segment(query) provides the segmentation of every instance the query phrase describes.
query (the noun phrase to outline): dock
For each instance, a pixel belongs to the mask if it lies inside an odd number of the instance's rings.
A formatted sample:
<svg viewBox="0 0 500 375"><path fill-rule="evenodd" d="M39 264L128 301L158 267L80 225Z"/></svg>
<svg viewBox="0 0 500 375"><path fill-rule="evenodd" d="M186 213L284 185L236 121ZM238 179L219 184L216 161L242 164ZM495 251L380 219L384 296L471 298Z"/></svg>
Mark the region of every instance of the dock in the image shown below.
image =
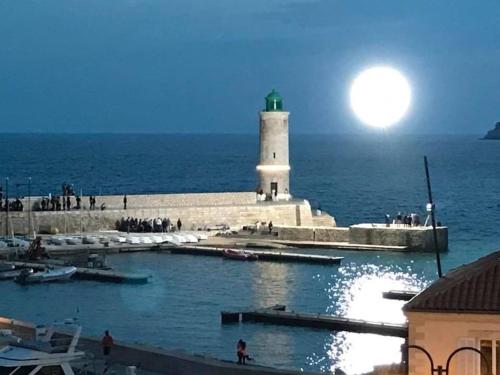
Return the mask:
<svg viewBox="0 0 500 375"><path fill-rule="evenodd" d="M408 246L392 245L382 245L362 244L343 242L331 242L309 241L281 240L272 240L272 242L283 245L301 248L333 249L338 250L366 251L384 251L403 252L408 251Z"/></svg>
<svg viewBox="0 0 500 375"><path fill-rule="evenodd" d="M296 326L325 329L333 331L343 331L359 333L367 333L404 338L408 338L408 327L404 324L396 324L368 321L339 317L323 314L301 313L285 311L285 307L281 305L275 307L243 312L221 312L221 323L224 324L242 322L252 322L291 326Z"/></svg>
<svg viewBox="0 0 500 375"><path fill-rule="evenodd" d="M277 251L267 251L245 250L246 253L256 255L258 256L258 261L292 262L321 264L340 264L343 258L343 257L296 253ZM201 255L210 256L223 256L223 248L216 248L205 246L184 246L178 247L166 246L162 246L161 249L166 250L173 254Z"/></svg>
<svg viewBox="0 0 500 375"><path fill-rule="evenodd" d="M77 270L73 278L78 279L117 283L140 284L148 283L149 276L140 274L127 273L110 270L77 267ZM32 268L38 270L44 269L48 266L55 266L50 264L33 262L15 261L8 261L2 263L14 265L17 268Z"/></svg>
<svg viewBox="0 0 500 375"><path fill-rule="evenodd" d="M391 291L383 292L382 296L386 299L397 300L408 301L415 297L419 292L414 291L394 290L389 290Z"/></svg>

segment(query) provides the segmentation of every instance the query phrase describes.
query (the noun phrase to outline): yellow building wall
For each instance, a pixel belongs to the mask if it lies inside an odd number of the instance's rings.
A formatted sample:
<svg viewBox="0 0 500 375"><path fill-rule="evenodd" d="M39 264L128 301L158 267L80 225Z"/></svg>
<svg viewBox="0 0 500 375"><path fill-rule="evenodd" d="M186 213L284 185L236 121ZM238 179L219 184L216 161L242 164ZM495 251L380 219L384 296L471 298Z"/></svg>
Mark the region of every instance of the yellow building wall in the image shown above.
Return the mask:
<svg viewBox="0 0 500 375"><path fill-rule="evenodd" d="M436 368L439 364L444 367L449 356L455 349L464 346L473 346L479 349L479 340L483 339L500 340L500 314L470 314L406 312L409 324L409 331L408 344L422 346L431 354ZM471 351L465 351L457 354L451 362L449 375L461 374L474 375L479 374L480 355ZM409 375L427 375L431 373L429 361L423 353L415 349L409 349Z"/></svg>

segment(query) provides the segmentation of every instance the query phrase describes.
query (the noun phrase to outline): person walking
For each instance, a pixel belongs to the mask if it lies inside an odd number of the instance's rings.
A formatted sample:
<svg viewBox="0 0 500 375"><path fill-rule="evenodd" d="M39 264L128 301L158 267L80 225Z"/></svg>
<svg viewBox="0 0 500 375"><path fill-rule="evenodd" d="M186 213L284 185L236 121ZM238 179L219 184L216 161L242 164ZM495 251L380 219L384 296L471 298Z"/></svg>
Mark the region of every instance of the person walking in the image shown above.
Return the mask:
<svg viewBox="0 0 500 375"><path fill-rule="evenodd" d="M127 195L124 195L123 202L123 209L126 210L127 208Z"/></svg>
<svg viewBox="0 0 500 375"><path fill-rule="evenodd" d="M108 330L106 330L104 335L101 341L101 343L103 351L103 356L106 358L108 358L111 353L112 346L114 345L113 339Z"/></svg>
<svg viewBox="0 0 500 375"><path fill-rule="evenodd" d="M182 225L181 219L179 218L178 217L177 225L178 231L181 231Z"/></svg>
<svg viewBox="0 0 500 375"><path fill-rule="evenodd" d="M268 225L269 233L270 234L272 233L273 225L272 221L270 221Z"/></svg>

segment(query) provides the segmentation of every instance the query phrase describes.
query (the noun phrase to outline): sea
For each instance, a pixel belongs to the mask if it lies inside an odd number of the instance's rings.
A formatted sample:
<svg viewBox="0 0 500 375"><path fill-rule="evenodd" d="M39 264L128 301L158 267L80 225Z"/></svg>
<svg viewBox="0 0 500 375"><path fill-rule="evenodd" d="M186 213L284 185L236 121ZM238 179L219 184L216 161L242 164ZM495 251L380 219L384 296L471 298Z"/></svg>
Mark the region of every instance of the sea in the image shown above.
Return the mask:
<svg viewBox="0 0 500 375"><path fill-rule="evenodd" d="M382 299L382 292L392 289L420 290L437 278L435 253L411 253L320 250L325 253L344 257L341 266L263 262L234 262L219 258L151 253L112 255L107 260L113 268L151 274L151 282L145 285L124 285L82 281L60 284L21 286L11 282L0 282L0 315L43 324L77 316L84 328L84 334L99 336L108 328L116 340L134 343L146 343L171 350L199 354L226 360L235 360L236 341L241 338L247 342L249 354L258 365L326 373L339 369L349 374L369 372L375 365L399 362L402 339L373 335L258 324L220 325L220 312L224 310L243 310L282 304L295 311L328 314L377 321L403 323L402 302ZM500 142L479 140L479 136L453 135L412 136L386 134L370 135L292 135L290 140L291 178L290 192L297 198L304 198L334 216L340 226L366 222L383 222L385 214L418 213L424 218L427 195L423 157L428 156L437 219L449 227L449 250L441 256L444 272L500 249ZM0 185L13 196L58 194L62 183L73 184L75 191L84 194L111 194L252 191L256 189L256 165L258 161L258 135L97 134L31 135L5 134L0 136Z"/></svg>

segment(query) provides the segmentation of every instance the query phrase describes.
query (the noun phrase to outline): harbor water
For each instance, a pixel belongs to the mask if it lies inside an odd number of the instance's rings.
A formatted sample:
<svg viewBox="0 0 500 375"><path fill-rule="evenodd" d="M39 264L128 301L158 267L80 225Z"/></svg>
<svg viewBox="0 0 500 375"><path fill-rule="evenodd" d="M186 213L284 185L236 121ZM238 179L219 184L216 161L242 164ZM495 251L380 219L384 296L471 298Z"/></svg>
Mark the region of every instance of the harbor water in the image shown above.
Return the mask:
<svg viewBox="0 0 500 375"><path fill-rule="evenodd" d="M339 368L349 373L368 372L374 365L399 361L401 339L370 335L258 324L220 325L220 310L242 310L279 304L296 311L326 313L368 320L403 323L402 302L382 300L382 292L391 289L420 289L436 278L435 256L430 254L317 250L345 257L342 266L264 262L236 262L219 258L153 253L119 254L108 258L110 265L120 270L151 274L151 282L145 285L111 284L83 281L60 284L22 286L9 282L0 282L0 315L44 323L78 315L88 335L99 335L108 328L117 340L149 343L157 346L234 360L236 343L239 338L247 340L249 353L259 365L329 372ZM449 227L450 249L442 258L444 271L499 249L500 193L500 142L480 141L477 136L404 137L386 134L359 138L351 136L291 136L291 192L297 197L304 197L335 216L339 225L367 222L383 222L385 214L418 212L424 216L426 197L423 156L428 155L438 219ZM255 167L258 156L257 135L190 136L186 135L3 135L0 139L0 183L5 190L5 177L9 177L9 195L27 196L27 181L30 176L32 194L58 194L63 182L74 184L75 191L85 194L115 194L223 191L250 191L256 187Z"/></svg>

